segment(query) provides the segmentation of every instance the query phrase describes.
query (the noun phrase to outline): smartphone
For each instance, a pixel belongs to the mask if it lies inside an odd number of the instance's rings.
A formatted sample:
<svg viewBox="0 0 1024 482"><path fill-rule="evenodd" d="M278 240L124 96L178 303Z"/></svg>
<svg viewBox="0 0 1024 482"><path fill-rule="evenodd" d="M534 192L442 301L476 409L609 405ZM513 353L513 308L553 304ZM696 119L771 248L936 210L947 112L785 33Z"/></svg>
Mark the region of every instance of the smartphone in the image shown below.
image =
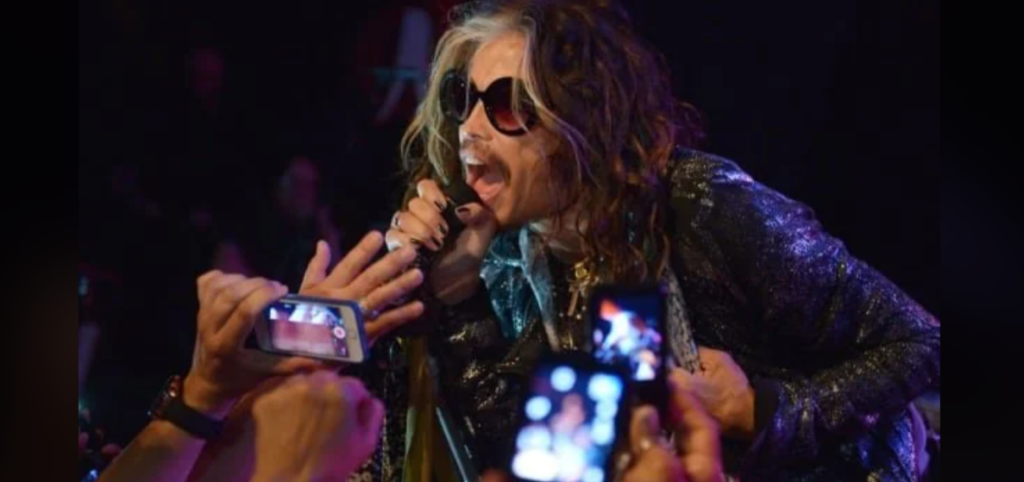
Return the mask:
<svg viewBox="0 0 1024 482"><path fill-rule="evenodd" d="M667 395L666 380L666 359L667 355L665 321L666 316L665 291L661 285L646 284L635 286L603 285L596 287L591 296L589 309L592 330L591 351L596 362L620 367L628 372L636 396L641 403L648 403L660 408L664 407Z"/></svg>
<svg viewBox="0 0 1024 482"><path fill-rule="evenodd" d="M507 469L517 481L598 482L613 479L613 455L618 440L628 440L629 406L629 385L624 373L616 367L598 364L586 355L560 355L543 357L528 379L528 391L520 410L522 421L514 439L514 447Z"/></svg>
<svg viewBox="0 0 1024 482"><path fill-rule="evenodd" d="M261 320L257 321L255 328L257 343L261 350L273 353L341 361L352 363L361 363L366 359L369 349L365 334L361 312L356 302L289 295L272 304L265 309Z"/></svg>

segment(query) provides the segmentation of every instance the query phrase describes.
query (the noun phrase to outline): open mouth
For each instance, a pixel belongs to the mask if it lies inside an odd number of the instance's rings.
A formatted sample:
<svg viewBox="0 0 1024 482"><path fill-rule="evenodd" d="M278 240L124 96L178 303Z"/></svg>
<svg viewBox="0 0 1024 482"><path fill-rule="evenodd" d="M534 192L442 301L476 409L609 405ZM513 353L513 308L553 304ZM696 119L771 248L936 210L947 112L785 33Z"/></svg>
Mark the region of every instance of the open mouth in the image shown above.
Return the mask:
<svg viewBox="0 0 1024 482"><path fill-rule="evenodd" d="M495 162L485 162L471 154L464 153L462 157L465 168L466 177L465 175L466 182L478 195L484 203L490 205L490 201L494 199L506 185L506 177L499 165Z"/></svg>

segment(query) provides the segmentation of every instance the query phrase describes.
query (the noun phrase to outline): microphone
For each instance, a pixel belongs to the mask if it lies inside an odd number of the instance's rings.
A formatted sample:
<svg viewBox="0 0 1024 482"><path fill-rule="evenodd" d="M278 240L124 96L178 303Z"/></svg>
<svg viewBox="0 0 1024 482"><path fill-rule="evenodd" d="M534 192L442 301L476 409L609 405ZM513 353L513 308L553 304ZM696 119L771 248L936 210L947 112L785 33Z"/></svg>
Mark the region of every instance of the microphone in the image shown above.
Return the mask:
<svg viewBox="0 0 1024 482"><path fill-rule="evenodd" d="M432 320L436 318L430 311L430 305L428 301L432 298L426 278L429 274L434 262L453 247L456 240L464 229L465 225L457 216L455 211L456 207L475 202L482 203L476 192L460 177L454 179L442 189L446 199L446 207L442 212L442 216L448 227L448 232L439 251L432 251L422 245L416 258L410 265L410 269L420 268L425 278L424 282L411 293L407 299L416 299L424 302L428 310L418 319L407 323L396 331L399 336L417 336L427 334L433 326Z"/></svg>

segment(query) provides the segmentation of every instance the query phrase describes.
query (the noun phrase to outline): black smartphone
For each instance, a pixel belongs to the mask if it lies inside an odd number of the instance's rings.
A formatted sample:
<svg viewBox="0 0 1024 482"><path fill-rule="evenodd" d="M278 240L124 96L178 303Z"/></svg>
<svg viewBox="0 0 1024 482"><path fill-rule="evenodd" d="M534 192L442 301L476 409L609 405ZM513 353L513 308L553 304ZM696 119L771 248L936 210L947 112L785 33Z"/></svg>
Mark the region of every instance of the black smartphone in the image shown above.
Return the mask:
<svg viewBox="0 0 1024 482"><path fill-rule="evenodd" d="M521 422L514 439L514 448L506 470L518 481L599 482L613 479L613 456L618 440L628 440L629 408L629 385L624 373L617 367L599 364L584 354L559 354L542 358L528 379L528 392L520 409Z"/></svg>
<svg viewBox="0 0 1024 482"><path fill-rule="evenodd" d="M290 295L272 304L264 310L264 317L256 322L255 333L259 348L267 352L357 363L364 362L369 353L361 311L356 302Z"/></svg>
<svg viewBox="0 0 1024 482"><path fill-rule="evenodd" d="M634 393L641 403L649 403L660 409L664 407L667 395L666 379L667 343L665 326L666 312L664 287L655 283L633 286L607 285L596 286L590 299L589 310L592 330L591 347L592 355L597 362L620 367L627 371L629 379L634 388Z"/></svg>

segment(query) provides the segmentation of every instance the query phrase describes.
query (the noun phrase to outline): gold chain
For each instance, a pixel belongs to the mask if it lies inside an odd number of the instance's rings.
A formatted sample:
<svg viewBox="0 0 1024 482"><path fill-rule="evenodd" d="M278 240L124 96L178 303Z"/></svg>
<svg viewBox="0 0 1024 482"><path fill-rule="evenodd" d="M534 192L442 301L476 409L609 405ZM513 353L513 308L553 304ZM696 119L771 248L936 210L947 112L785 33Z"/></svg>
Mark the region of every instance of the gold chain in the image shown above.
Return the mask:
<svg viewBox="0 0 1024 482"><path fill-rule="evenodd" d="M573 266L571 273L567 276L569 284L569 290L571 294L569 308L567 315L571 317L576 313L578 303L584 292L597 282L590 258L586 258Z"/></svg>

